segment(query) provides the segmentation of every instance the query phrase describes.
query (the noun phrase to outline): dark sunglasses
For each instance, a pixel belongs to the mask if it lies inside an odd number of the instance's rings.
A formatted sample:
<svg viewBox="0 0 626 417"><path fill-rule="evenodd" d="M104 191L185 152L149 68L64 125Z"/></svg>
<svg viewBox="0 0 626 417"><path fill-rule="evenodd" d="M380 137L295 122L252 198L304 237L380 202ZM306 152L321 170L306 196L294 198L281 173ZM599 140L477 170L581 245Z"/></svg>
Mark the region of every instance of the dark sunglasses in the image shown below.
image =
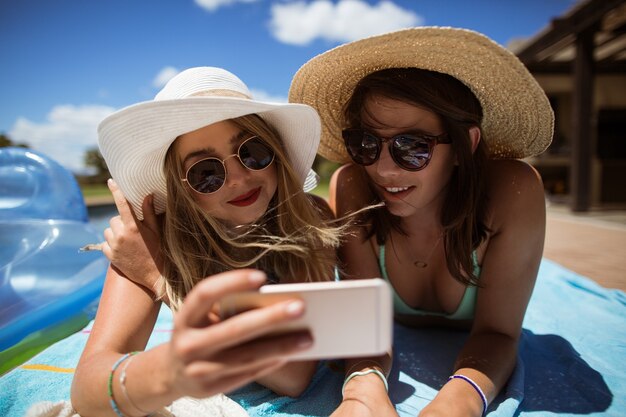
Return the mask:
<svg viewBox="0 0 626 417"><path fill-rule="evenodd" d="M440 143L447 144L451 143L447 133L435 136L415 133L409 133L397 135L390 138L381 138L364 129L356 128L342 130L342 134L348 153L355 163L360 165L367 166L374 164L380 157L383 142L389 142L389 151L394 162L400 167L409 171L417 171L425 168L428 164L432 156L435 145Z"/></svg>
<svg viewBox="0 0 626 417"><path fill-rule="evenodd" d="M225 161L232 157L237 157L241 164L248 169L254 171L264 170L274 161L275 154L268 144L260 138L256 136L252 136L241 143L238 148L236 153L228 156L222 160L215 157L210 157L198 161L188 168L185 177L182 181L187 182L192 189L197 192L203 194L210 194L219 190L225 182L226 178L226 172Z"/></svg>

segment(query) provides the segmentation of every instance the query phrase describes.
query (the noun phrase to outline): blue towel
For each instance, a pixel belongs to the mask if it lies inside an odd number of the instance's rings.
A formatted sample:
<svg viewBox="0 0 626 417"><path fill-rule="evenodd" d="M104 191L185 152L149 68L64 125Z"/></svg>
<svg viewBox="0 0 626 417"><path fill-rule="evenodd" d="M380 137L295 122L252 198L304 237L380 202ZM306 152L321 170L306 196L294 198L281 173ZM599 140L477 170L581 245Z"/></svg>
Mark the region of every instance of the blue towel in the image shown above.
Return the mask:
<svg viewBox="0 0 626 417"><path fill-rule="evenodd" d="M606 289L544 258L524 322L517 365L506 387L489 408L489 417L548 416L574 416L582 414L596 416L626 416L626 296L622 291ZM467 336L467 332L431 329L414 329L396 325L394 329L394 366L389 379L390 396L400 416L414 416L433 398L449 376L455 357ZM86 339L87 333L78 333L55 344L25 364L0 378L0 416L21 416L31 404L41 401L56 401L68 399L72 375L71 370L75 367ZM277 396L261 385L251 384L231 394L252 416L328 416L339 403L343 374L340 361L325 361L320 364L311 384L298 400ZM163 309L149 345L167 340L171 326L171 314ZM67 368L67 373L42 370L41 364Z"/></svg>

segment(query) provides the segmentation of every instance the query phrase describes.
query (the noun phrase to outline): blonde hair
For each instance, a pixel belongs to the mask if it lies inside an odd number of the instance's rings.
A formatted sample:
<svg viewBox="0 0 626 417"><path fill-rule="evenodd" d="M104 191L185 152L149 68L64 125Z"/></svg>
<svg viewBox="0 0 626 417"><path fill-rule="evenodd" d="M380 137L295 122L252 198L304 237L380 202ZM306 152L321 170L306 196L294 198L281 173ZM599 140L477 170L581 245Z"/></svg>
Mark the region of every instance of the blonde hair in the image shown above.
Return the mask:
<svg viewBox="0 0 626 417"><path fill-rule="evenodd" d="M176 309L195 284L208 276L231 269L251 267L263 270L271 276L275 275L279 282L323 281L331 279L336 262L335 248L340 244L341 228L329 226L332 219L324 220L322 210L313 203L312 197L303 192L301 184L290 162L281 138L273 128L256 114L229 120L244 131L262 138L275 152L274 162L277 173L277 190L264 215L255 224L243 226L243 233L235 233L221 222L210 215L196 203L188 186L180 180L184 177L183 167L175 152L176 141L169 149L165 161L164 169L167 182L167 193L166 214L162 227L164 262L161 298L166 293L172 307Z"/></svg>

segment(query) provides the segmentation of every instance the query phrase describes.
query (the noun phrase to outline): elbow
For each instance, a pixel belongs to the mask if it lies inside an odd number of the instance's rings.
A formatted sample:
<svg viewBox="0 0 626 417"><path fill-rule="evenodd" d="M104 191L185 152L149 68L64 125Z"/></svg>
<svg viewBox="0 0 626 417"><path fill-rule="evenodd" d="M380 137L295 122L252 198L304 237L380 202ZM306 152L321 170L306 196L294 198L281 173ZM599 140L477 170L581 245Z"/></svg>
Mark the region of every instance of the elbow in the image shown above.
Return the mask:
<svg viewBox="0 0 626 417"><path fill-rule="evenodd" d="M81 390L76 382L76 376L72 382L70 395L70 399L71 405L76 414L82 416L88 416L90 411L84 401L84 397L81 392Z"/></svg>
<svg viewBox="0 0 626 417"><path fill-rule="evenodd" d="M285 381L288 383L284 385L286 386L282 386L275 390L275 393L281 396L286 396L295 399L299 398L306 390L309 386L310 380L300 380L298 381Z"/></svg>
<svg viewBox="0 0 626 417"><path fill-rule="evenodd" d="M93 380L93 376L88 372L91 367L89 361L85 358L81 358L75 370L74 376L72 380L70 391L70 399L71 405L76 414L82 416L87 417L93 415L101 415L106 414L106 408L103 409L101 404L97 403L93 395L94 385L98 385ZM105 405L108 407L108 400Z"/></svg>
<svg viewBox="0 0 626 417"><path fill-rule="evenodd" d="M276 394L293 398L299 398L308 388L316 370L316 366L314 365L307 369L302 369L296 374L292 374L291 376L285 375L282 379L281 383L274 387L273 390Z"/></svg>

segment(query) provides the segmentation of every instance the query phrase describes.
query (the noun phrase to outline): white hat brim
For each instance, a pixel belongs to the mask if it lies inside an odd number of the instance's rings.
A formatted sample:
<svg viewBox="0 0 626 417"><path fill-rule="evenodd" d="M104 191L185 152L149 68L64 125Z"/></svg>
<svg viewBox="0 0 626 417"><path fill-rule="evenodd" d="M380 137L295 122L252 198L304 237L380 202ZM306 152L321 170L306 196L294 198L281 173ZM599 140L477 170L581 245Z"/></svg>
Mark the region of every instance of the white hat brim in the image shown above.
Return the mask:
<svg viewBox="0 0 626 417"><path fill-rule="evenodd" d="M139 219L143 218L141 206L146 196L153 194L156 214L165 212L166 184L163 168L166 152L178 136L214 123L250 114L257 114L277 130L285 145L292 165L302 185L312 165L319 145L320 131L320 121L317 112L309 106L300 104L269 103L231 97L191 97L180 99L143 102L124 108L104 119L98 128L100 150L107 164L112 177L117 183Z"/></svg>

